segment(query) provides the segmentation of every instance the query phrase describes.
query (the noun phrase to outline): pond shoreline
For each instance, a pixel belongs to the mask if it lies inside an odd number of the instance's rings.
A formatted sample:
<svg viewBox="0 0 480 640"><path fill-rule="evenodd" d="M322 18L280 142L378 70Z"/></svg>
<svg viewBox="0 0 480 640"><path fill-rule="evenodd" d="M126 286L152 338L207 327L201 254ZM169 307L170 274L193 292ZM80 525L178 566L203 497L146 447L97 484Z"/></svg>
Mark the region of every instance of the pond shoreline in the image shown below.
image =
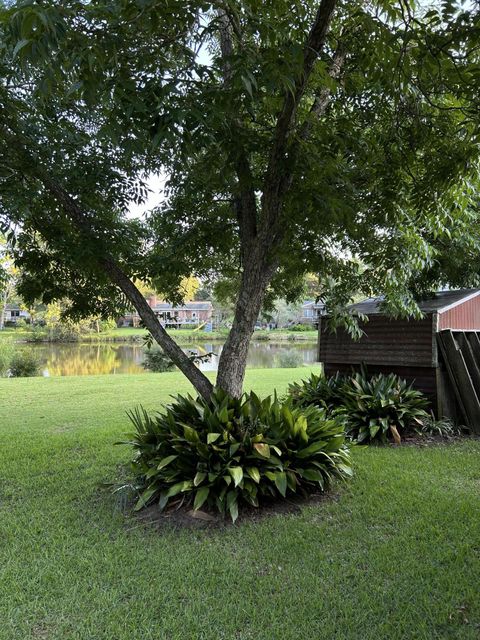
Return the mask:
<svg viewBox="0 0 480 640"><path fill-rule="evenodd" d="M7 336L0 333L0 339L18 344L56 344L60 345L85 344L89 345L113 343L118 344L131 344L142 345L147 337L147 333L133 333L129 335L112 335L90 334L81 336L77 339L67 340L60 340L50 339L46 336L33 336L27 332L17 337L14 332L9 332ZM281 343L286 342L317 343L317 331L299 332L262 332L253 333L251 342ZM180 345L186 345L201 342L223 343L228 334L213 332L189 332L186 336L173 333L168 334Z"/></svg>
<svg viewBox="0 0 480 640"><path fill-rule="evenodd" d="M29 351L37 357L44 376L68 376L75 375L147 373L143 365L147 348L140 342L109 342L74 342L64 343L52 342L16 343L16 349ZM247 364L247 368L288 368L315 364L318 354L315 341L275 341L251 341ZM204 356L212 354L210 358L197 364L202 371L215 371L218 366L218 361L225 341L213 341L198 336L197 340L179 345L190 356Z"/></svg>

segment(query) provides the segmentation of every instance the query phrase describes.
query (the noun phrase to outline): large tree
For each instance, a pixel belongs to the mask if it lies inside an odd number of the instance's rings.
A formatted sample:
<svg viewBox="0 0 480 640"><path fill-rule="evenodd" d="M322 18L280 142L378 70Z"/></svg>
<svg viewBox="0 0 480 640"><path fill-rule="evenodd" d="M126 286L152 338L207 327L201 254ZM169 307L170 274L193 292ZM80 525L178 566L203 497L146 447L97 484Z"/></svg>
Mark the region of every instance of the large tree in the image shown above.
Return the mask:
<svg viewBox="0 0 480 640"><path fill-rule="evenodd" d="M205 398L212 386L163 329L134 283L150 281L176 301L182 279L192 274L206 279L213 273L228 283L236 298L234 321L219 363L217 384L235 396L241 393L249 342L261 307L274 297L294 298L306 272L319 273L334 315L355 291L384 294L393 312L416 313L415 296L440 284L472 284L478 275L477 215L479 31L478 9L448 0L430 9L411 0L293 1L221 0L217 2L68 0L64 2L18 2L1 10L0 81L0 211L5 227L16 229L16 260L22 267L21 293L28 298L70 299L72 314L112 313L122 301L134 305L154 338ZM164 202L143 221L127 219L128 203L145 199L144 177L161 172L168 176Z"/></svg>

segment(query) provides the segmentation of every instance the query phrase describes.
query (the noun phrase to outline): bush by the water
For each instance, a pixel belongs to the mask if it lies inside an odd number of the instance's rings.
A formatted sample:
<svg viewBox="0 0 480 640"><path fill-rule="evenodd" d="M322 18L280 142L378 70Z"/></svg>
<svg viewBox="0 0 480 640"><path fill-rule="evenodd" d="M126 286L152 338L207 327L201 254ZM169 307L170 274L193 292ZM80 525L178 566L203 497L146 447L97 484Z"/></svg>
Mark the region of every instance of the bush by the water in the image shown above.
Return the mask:
<svg viewBox="0 0 480 640"><path fill-rule="evenodd" d="M347 436L356 442L365 444L371 441L385 442L390 436L398 443L404 433L418 429L428 417L427 408L428 402L425 396L395 374L379 374L369 377L365 370L350 376L341 376L327 377L313 374L306 381L290 385L289 392L295 406L303 407L312 405L325 407L329 414L344 419Z"/></svg>
<svg viewBox="0 0 480 640"><path fill-rule="evenodd" d="M205 505L224 514L229 513L233 521L237 519L239 506L247 504L257 508L264 499L284 497L288 495L326 489L334 478L351 476L351 464L342 423L336 417L328 418L323 410L313 406L304 409L293 408L290 402L280 402L275 396L261 400L252 392L239 399L230 397L220 390L216 390L208 403L202 399L178 396L172 404L166 407L165 413L150 416L142 409L137 409L129 415L136 429L129 442L136 451L133 467L139 498L136 505L136 510L156 501L162 510L171 501L193 504L195 510Z"/></svg>
<svg viewBox="0 0 480 640"><path fill-rule="evenodd" d="M314 330L314 326L306 324L298 324L292 325L288 327L289 332L290 331L297 332L303 332L310 331Z"/></svg>
<svg viewBox="0 0 480 640"><path fill-rule="evenodd" d="M303 366L303 357L301 353L292 350L284 353L281 353L278 358L278 363L280 368L295 368Z"/></svg>
<svg viewBox="0 0 480 640"><path fill-rule="evenodd" d="M5 377L8 373L12 356L12 348L10 344L6 342L0 342L0 377Z"/></svg>
<svg viewBox="0 0 480 640"><path fill-rule="evenodd" d="M163 372L175 370L175 365L171 359L159 348L152 347L144 350L144 358L142 365L144 368L153 372Z"/></svg>
<svg viewBox="0 0 480 640"><path fill-rule="evenodd" d="M41 363L35 353L30 350L18 350L20 351L15 351L9 362L9 375L12 377L31 377L40 375L41 367Z"/></svg>

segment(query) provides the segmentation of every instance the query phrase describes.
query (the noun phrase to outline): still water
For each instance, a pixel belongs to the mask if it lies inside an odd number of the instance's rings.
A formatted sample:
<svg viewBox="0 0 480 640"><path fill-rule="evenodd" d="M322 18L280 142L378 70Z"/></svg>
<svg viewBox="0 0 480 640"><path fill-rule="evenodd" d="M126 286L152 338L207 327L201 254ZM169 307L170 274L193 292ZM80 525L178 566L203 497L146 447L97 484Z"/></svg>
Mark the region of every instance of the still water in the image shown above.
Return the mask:
<svg viewBox="0 0 480 640"><path fill-rule="evenodd" d="M57 376L136 373L145 373L142 363L144 356L143 345L106 343L100 344L57 344L38 344L30 345L40 359L44 376ZM247 366L253 368L268 368L286 366L296 366L315 363L317 356L316 343L293 343L252 342L250 346ZM224 346L220 343L201 343L182 348L190 355L201 355L213 352L211 360L198 366L205 371L217 369L219 356Z"/></svg>

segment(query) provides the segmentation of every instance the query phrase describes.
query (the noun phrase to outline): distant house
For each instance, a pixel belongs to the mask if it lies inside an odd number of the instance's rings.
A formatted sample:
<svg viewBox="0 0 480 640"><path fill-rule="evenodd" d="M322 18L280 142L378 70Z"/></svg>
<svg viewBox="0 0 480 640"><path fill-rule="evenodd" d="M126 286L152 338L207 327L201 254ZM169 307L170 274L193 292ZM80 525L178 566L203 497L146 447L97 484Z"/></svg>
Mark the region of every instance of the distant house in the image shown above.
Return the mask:
<svg viewBox="0 0 480 640"><path fill-rule="evenodd" d="M318 327L319 319L321 316L325 314L325 307L324 303L320 302L310 301L305 301L302 305L301 309L301 313L298 320L299 324L310 324L314 327Z"/></svg>
<svg viewBox="0 0 480 640"><path fill-rule="evenodd" d="M192 327L192 328L212 322L213 308L211 301L188 301L181 305L175 306L166 302L157 300L156 296L152 296L146 300L155 313L162 325L169 328ZM140 323L140 316L135 312L127 314L118 321L118 326L138 326Z"/></svg>
<svg viewBox="0 0 480 640"><path fill-rule="evenodd" d="M4 323L17 324L20 320L24 320L28 322L30 320L30 316L29 312L23 309L17 304L7 304L5 308L4 319Z"/></svg>

